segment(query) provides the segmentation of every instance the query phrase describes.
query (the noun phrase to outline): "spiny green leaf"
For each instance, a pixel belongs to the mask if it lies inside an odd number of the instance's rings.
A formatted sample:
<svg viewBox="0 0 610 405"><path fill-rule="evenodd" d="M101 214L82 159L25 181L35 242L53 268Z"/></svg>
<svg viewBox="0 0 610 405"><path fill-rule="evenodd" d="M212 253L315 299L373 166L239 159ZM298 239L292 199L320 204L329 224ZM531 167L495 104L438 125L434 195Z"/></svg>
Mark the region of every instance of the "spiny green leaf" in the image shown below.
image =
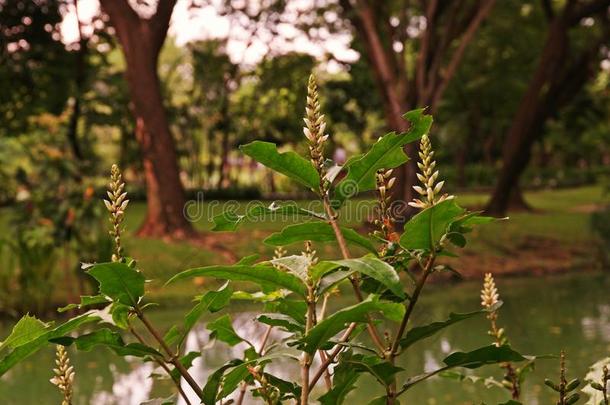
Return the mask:
<svg viewBox="0 0 610 405"><path fill-rule="evenodd" d="M207 324L207 329L211 331L211 338L215 338L228 344L231 346L233 346L245 340L238 335L233 328L230 316L227 314L222 316L214 321Z"/></svg>
<svg viewBox="0 0 610 405"><path fill-rule="evenodd" d="M306 241L321 242L329 242L336 241L336 237L331 225L327 223L315 222L290 225L284 228L281 232L272 234L268 238L264 240L264 243L273 246L285 246L293 243ZM376 252L375 248L369 239L362 236L354 230L349 228L341 227L341 232L346 241L349 243L360 246L372 252Z"/></svg>
<svg viewBox="0 0 610 405"><path fill-rule="evenodd" d="M30 342L45 334L49 326L35 317L26 314L14 326L10 334L0 345L0 351L6 348L13 349L17 347Z"/></svg>
<svg viewBox="0 0 610 405"><path fill-rule="evenodd" d="M315 191L319 190L320 180L318 173L310 161L291 151L280 153L274 143L259 141L255 141L248 144L240 146L240 150L244 153L260 163L272 169L293 179Z"/></svg>
<svg viewBox="0 0 610 405"><path fill-rule="evenodd" d="M366 154L357 159L352 160L346 165L348 172L344 179L337 185L333 199L333 206L338 207L348 198L352 197L359 193L375 189L375 174L382 169L396 168L406 162L408 158L403 149L406 144L415 141L428 132L432 123L432 116L423 114L423 109L407 112L404 117L412 123L409 132L397 134L392 132L379 139Z"/></svg>
<svg viewBox="0 0 610 405"><path fill-rule="evenodd" d="M305 286L300 279L293 275L266 265L219 265L190 269L177 274L168 281L167 284L188 278L200 276L212 277L235 281L248 281L256 283L263 286L270 286L276 288L283 288L304 296L306 292Z"/></svg>
<svg viewBox="0 0 610 405"><path fill-rule="evenodd" d="M487 311L482 310L466 313L451 313L448 319L444 321L433 322L433 323L423 326L416 327L409 330L404 337L400 340L400 344L403 350L415 343L431 336L443 329L455 323L468 319L477 315L485 313Z"/></svg>
<svg viewBox="0 0 610 405"><path fill-rule="evenodd" d="M277 204L275 202L267 207L262 205L249 206L244 214L238 214L233 211L226 211L213 217L214 226L211 231L235 231L243 221L259 221L266 218L281 218L289 216L293 218L297 216L312 217L321 217L322 215L300 207L294 203Z"/></svg>
<svg viewBox="0 0 610 405"><path fill-rule="evenodd" d="M450 225L464 213L464 209L458 206L453 199L449 199L437 204L422 211L409 220L405 225L403 234L400 239L400 244L404 249L421 250L436 250L443 235L445 235L449 229Z"/></svg>
<svg viewBox="0 0 610 405"><path fill-rule="evenodd" d="M119 333L103 328L94 332L76 337L65 336L56 338L50 340L51 342L67 346L75 344L78 349L84 351L89 351L97 346L103 346L108 348L120 356L130 356L143 357L153 355L151 356L163 357L158 351L153 348L140 343L132 343L126 344Z"/></svg>
<svg viewBox="0 0 610 405"><path fill-rule="evenodd" d="M301 333L304 331L304 327L289 316L282 314L262 314L257 317L257 320L262 323L282 329L288 332L297 332Z"/></svg>
<svg viewBox="0 0 610 405"><path fill-rule="evenodd" d="M105 304L109 303L108 299L102 295L96 295L94 296L80 296L81 300L79 304L69 304L65 306L58 309L58 312L62 313L74 309L81 309L85 308L89 306Z"/></svg>
<svg viewBox="0 0 610 405"><path fill-rule="evenodd" d="M142 273L124 263L115 262L107 263L94 264L87 272L98 281L100 294L107 297L113 301L121 303L132 307L138 304L144 293L145 278Z"/></svg>
<svg viewBox="0 0 610 405"><path fill-rule="evenodd" d="M6 372L18 363L36 352L47 344L50 339L62 336L74 330L84 324L94 322L100 320L100 317L89 314L84 314L71 319L59 326L49 330L43 334L15 348L0 361L0 376L4 375Z"/></svg>

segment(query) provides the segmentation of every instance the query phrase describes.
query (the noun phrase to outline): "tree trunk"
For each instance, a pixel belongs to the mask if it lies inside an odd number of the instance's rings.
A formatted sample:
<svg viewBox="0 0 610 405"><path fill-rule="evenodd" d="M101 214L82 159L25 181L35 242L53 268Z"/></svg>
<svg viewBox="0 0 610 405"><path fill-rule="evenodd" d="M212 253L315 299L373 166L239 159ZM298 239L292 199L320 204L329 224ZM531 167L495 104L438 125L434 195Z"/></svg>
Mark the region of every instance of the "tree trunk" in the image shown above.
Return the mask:
<svg viewBox="0 0 610 405"><path fill-rule="evenodd" d="M571 100L583 87L592 74L600 46L607 41L607 27L608 21L604 19L606 28L597 41L590 41L591 46L577 58L569 54L568 41L568 30L580 20L580 12L574 8L575 2L568 2L561 14L552 19L543 51L536 70L522 99L506 137L503 149L503 166L499 174L497 183L485 212L491 215L504 216L512 202L519 201L520 191L513 191L518 188L519 180L530 160L532 147L536 141L542 137L545 124L548 118L555 116L561 107Z"/></svg>
<svg viewBox="0 0 610 405"><path fill-rule="evenodd" d="M166 236L182 238L190 235L194 231L183 212L186 202L185 194L179 176L179 170L175 148L162 100L157 72L157 56L139 42L132 48L124 46L127 62L127 77L136 120L136 137L141 149L147 187L147 212L145 220L137 234L143 236Z"/></svg>
<svg viewBox="0 0 610 405"><path fill-rule="evenodd" d="M125 0L102 0L102 6L109 15L112 23L116 30L126 61L126 76L133 106L133 112L136 124L136 138L140 146L147 189L147 212L144 222L138 231L138 235L143 236L182 238L194 235L194 231L184 212L186 197L179 175L176 150L163 104L157 70L158 56L166 35L169 21L175 2L171 0L159 2L156 13L149 19L141 19Z"/></svg>

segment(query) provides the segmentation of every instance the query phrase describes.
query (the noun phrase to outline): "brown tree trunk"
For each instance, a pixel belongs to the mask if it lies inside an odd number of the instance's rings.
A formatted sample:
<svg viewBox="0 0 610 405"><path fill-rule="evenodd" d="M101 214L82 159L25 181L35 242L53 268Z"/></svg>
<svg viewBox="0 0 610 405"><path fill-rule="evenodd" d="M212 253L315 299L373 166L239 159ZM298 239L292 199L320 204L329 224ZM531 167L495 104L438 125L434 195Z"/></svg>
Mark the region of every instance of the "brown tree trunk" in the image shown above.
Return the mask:
<svg viewBox="0 0 610 405"><path fill-rule="evenodd" d="M102 0L101 4L110 17L111 22L116 30L126 61L126 76L133 106L133 111L136 124L136 137L141 149L147 189L147 212L144 222L138 231L138 235L143 236L182 238L190 236L194 233L192 226L184 214L186 198L180 179L175 147L163 103L157 71L158 56L165 39L175 0L162 1L158 3L157 12L149 19L141 19L125 0Z"/></svg>
<svg viewBox="0 0 610 405"><path fill-rule="evenodd" d="M601 45L607 40L607 20L604 20L606 29L597 41L591 42L591 46L577 58L569 54L568 41L568 30L579 22L587 8L576 9L576 2L570 1L564 8L560 14L551 20L544 48L535 72L524 95L507 134L503 149L503 166L499 174L497 183L486 209L487 214L504 217L511 203L524 202L520 191L513 191L518 188L520 178L530 160L532 147L537 140L541 138L546 120L557 114L560 108L572 99L575 94L580 91L590 77ZM598 1L598 3L607 8L610 1ZM576 60L572 64L569 60Z"/></svg>

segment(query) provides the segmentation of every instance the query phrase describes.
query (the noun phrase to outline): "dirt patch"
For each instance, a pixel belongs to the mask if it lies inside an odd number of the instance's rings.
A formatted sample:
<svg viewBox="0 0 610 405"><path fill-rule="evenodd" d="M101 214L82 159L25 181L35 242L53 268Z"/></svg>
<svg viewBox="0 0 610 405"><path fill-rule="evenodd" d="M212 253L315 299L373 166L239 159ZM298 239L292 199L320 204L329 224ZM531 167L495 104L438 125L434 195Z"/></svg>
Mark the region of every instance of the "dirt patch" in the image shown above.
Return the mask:
<svg viewBox="0 0 610 405"><path fill-rule="evenodd" d="M594 269L594 249L588 246L568 244L554 239L535 236L528 236L510 248L494 246L490 250L496 253L476 251L465 249L458 258L449 259L445 261L458 271L464 279L481 279L485 273L490 272L497 276L540 275L564 273L575 270ZM447 279L446 275L439 280Z"/></svg>
<svg viewBox="0 0 610 405"><path fill-rule="evenodd" d="M604 207L604 205L591 203L592 204L585 204L576 206L569 209L570 212L572 212L590 214L601 211Z"/></svg>

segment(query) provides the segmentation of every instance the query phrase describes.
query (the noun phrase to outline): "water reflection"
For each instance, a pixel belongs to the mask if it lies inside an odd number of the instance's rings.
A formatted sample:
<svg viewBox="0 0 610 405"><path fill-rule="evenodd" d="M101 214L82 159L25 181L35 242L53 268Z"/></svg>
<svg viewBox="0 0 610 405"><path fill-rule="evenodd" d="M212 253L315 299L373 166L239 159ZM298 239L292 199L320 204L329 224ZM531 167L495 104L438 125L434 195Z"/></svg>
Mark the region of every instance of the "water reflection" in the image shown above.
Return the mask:
<svg viewBox="0 0 610 405"><path fill-rule="evenodd" d="M562 347L567 350L569 374L574 377L583 377L591 364L610 353L610 281L608 276L582 274L542 279L498 280L505 303L500 315L500 324L507 326L508 335L516 349L532 354L558 353ZM77 373L77 390L74 405L138 405L149 398L166 397L175 390L169 381L150 378L151 373L157 372L153 363L143 363L138 359L121 359L100 348L89 353L71 352ZM399 364L406 369L400 378L438 369L448 353L458 350L469 350L488 343L487 322L483 316L451 328L425 342L416 343ZM0 380L0 403L8 405L28 405L59 402L59 394L48 381L53 363L53 350L47 350L21 364ZM496 388L486 389L482 383L461 383L436 377L407 393L408 403L421 404L448 404L499 403L507 400L506 393ZM477 309L479 283L464 283L453 288L435 287L427 290L422 300L422 310L414 315L414 320L420 324L445 318L450 311L462 312ZM245 343L231 347L221 342L211 343L205 320L189 333L185 342L186 351L201 351L203 355L194 361L191 373L203 386L212 371L231 358L242 358ZM553 395L543 384L544 377L557 377L556 360L539 361L525 386L522 401L529 405L550 403ZM231 314L237 333L249 340L258 348L266 327L253 321L258 314L257 307ZM365 377L360 380L357 388L346 401L351 405L365 404L381 392L373 381ZM266 370L288 381L298 378L298 365L293 361L274 362ZM476 375L501 377L501 369L492 366L470 372ZM162 319L177 319L183 310L175 309L158 315L158 324L163 324ZM280 342L287 335L274 329L269 342ZM182 385L194 404L198 402L189 386L183 380ZM5 335L10 325L1 325L0 335ZM249 397L245 403L252 404L259 402ZM177 404L186 405L180 398Z"/></svg>
<svg viewBox="0 0 610 405"><path fill-rule="evenodd" d="M102 405L138 405L149 399L153 386L153 380L149 378L155 367L150 363L143 363L138 359L133 359L127 358L132 365L132 371L128 373L121 373L114 364L110 364L109 367L113 377L114 382L111 391L100 391L95 393L91 399L91 404Z"/></svg>

